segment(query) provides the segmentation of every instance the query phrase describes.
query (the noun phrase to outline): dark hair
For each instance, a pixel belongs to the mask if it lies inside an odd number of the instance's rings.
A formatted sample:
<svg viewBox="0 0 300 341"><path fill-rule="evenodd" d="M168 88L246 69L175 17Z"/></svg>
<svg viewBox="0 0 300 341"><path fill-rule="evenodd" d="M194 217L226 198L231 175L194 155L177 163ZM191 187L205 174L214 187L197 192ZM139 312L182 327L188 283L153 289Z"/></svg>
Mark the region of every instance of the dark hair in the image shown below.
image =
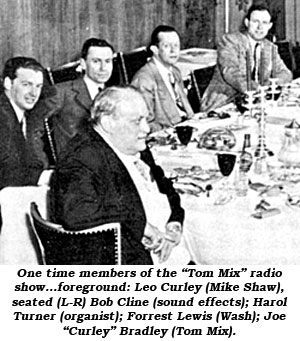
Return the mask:
<svg viewBox="0 0 300 341"><path fill-rule="evenodd" d="M106 41L102 39L94 38L90 38L84 42L81 52L81 58L86 59L90 47L94 46L103 47L109 47L114 53L114 48Z"/></svg>
<svg viewBox="0 0 300 341"><path fill-rule="evenodd" d="M3 81L6 77L8 77L12 80L16 78L17 76L16 71L21 68L30 69L31 69L35 71L41 71L44 75L44 69L41 64L34 59L29 57L28 57L18 56L20 57L15 57L7 60L5 64L2 76Z"/></svg>
<svg viewBox="0 0 300 341"><path fill-rule="evenodd" d="M266 4L258 4L250 6L250 8L249 8L245 17L245 19L246 17L249 21L252 13L252 12L257 11L266 11L270 14L271 20L270 19L271 23L273 20L272 15L270 11L270 10Z"/></svg>
<svg viewBox="0 0 300 341"><path fill-rule="evenodd" d="M165 25L160 25L156 27L152 33L151 37L150 46L152 45L156 45L156 47L159 43L159 36L158 38L159 33L164 32L176 32L178 34L179 38L180 36L177 30L173 27Z"/></svg>

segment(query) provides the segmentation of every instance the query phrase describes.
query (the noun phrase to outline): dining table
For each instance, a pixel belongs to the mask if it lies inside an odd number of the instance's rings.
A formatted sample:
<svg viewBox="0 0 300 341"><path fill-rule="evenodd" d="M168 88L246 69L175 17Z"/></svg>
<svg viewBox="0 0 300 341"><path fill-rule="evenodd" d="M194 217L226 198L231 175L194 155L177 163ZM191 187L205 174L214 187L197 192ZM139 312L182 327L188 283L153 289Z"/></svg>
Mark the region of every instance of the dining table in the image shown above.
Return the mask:
<svg viewBox="0 0 300 341"><path fill-rule="evenodd" d="M264 145L274 156L267 156L267 168L258 175L255 171L256 153L261 137L260 115L261 109L259 105L242 114L233 103L217 109L211 116L207 113L198 113L191 119L179 124L193 127L191 141L186 145L182 145L177 136L176 127L157 132L152 136L151 149L157 162L172 180L176 189L180 194L182 206L185 210L183 241L182 245L196 264L221 265L247 264L252 265L300 265L300 164L289 167L278 159L285 142L287 126L300 121L300 81L294 81L291 85L287 86L278 100L268 100L264 105L265 121L264 130L265 136ZM45 183L39 186L9 187L0 190L0 203L2 224L0 234L0 264L40 264L39 251L30 216L30 202L36 202L43 217L47 219L47 200L49 188ZM236 155L236 161L240 158L245 134L250 134L251 147L250 151L254 158L254 162L249 171L249 187L244 196L238 194L239 163L237 161L228 181L228 200L220 201L219 197L224 194L223 177L219 170L217 159L218 153L223 153L222 144L216 144L216 148L209 148L203 144L203 138L216 130L220 132L226 132L232 138L231 145L226 139L226 152ZM260 217L255 214L263 202L268 213Z"/></svg>
<svg viewBox="0 0 300 341"><path fill-rule="evenodd" d="M255 106L242 114L233 103L216 110L213 117L208 117L207 113L196 114L194 118L179 124L193 127L193 134L190 142L186 146L180 143L175 129L171 128L157 133L156 142L151 147L156 160L173 180L175 188L181 193L181 201L185 211L184 236L195 264L224 265L248 264L253 265L282 265L286 264L295 265L300 264L300 164L290 167L279 160L278 156L284 145L286 128L293 122L300 121L300 107L298 101L300 97L300 86L298 82L294 82L285 88L277 102L271 99ZM220 203L219 198L225 195L222 186L223 177L219 170L217 159L217 153L229 152L236 155L236 161L240 159L245 134L250 134L251 144L250 151L253 157L253 163L248 174L248 192L240 196L238 179L240 172L239 162L237 162L229 178L228 200ZM203 136L213 130L229 132L234 136L234 144L228 151L228 146L217 145L213 148L203 146ZM262 160L255 156L261 139L262 130L260 117L263 109L264 116L264 148L270 152L263 160L267 166L262 170L255 166ZM266 210L262 216L256 214L258 210Z"/></svg>

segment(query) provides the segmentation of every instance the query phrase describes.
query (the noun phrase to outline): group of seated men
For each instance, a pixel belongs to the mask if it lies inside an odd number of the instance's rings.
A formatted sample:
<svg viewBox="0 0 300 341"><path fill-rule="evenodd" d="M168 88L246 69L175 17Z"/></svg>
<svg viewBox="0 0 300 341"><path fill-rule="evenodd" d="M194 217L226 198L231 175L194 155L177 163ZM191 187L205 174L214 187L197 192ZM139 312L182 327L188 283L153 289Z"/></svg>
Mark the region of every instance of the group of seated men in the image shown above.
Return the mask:
<svg viewBox="0 0 300 341"><path fill-rule="evenodd" d="M174 125L194 116L186 94L180 72L176 66L180 51L180 36L172 26L160 25L153 31L149 48L153 55L135 75L130 86L105 87L112 73L114 49L107 41L92 37L83 44L80 62L84 72L82 77L63 83L44 91L44 69L36 60L26 57L11 58L6 62L3 73L3 91L0 97L0 187L37 185L43 171L49 168L49 150L55 153L55 169L50 181L50 216L52 221L61 224L68 230L79 230L95 225L119 221L121 226L122 264L152 264L155 257L161 262L168 261L184 243L183 233L184 210L181 206L180 198L161 168L155 162L146 142L148 134ZM259 65L264 64L264 83L268 83L275 60L276 77L281 84L291 81L292 75L279 56L277 48L266 37L272 25L270 11L264 6L251 6L244 20L245 31L225 35L218 47L218 59L213 78L203 97L201 110L206 111L219 106L247 90L246 51L250 50L256 53L256 44L264 51L264 60L259 60ZM252 58L253 69L252 88L257 89L260 78L255 68L256 56Z"/></svg>

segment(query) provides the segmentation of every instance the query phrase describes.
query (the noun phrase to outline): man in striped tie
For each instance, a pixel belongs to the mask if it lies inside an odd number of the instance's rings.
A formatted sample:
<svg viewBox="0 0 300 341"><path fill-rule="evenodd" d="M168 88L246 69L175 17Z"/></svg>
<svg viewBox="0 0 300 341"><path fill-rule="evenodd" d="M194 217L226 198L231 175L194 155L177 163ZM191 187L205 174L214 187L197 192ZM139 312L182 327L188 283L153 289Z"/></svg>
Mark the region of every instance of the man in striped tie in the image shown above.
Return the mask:
<svg viewBox="0 0 300 341"><path fill-rule="evenodd" d="M152 53L152 58L137 72L132 81L132 84L141 90L147 103L149 112L148 119L149 124L152 131L157 131L169 127L171 127L184 120L192 117L194 113L186 96L180 71L176 66L179 57L180 49L180 38L178 32L172 27L164 25L160 25L153 31L149 48Z"/></svg>

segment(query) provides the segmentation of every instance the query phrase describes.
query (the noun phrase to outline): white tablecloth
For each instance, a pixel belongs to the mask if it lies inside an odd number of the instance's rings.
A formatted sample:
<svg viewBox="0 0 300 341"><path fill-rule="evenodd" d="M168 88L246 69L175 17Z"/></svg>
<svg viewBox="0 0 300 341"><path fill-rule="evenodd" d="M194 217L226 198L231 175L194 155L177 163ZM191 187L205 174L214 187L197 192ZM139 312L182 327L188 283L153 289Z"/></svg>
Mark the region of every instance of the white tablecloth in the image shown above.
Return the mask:
<svg viewBox="0 0 300 341"><path fill-rule="evenodd" d="M9 187L5 188L0 191L0 200L2 223L0 238L0 264L17 265L30 265L39 264L40 262L37 246L31 226L30 215L30 203L34 201L38 206L40 212L43 217L46 217L46 208L48 188L47 186L41 186L35 187L28 186L24 187Z"/></svg>
<svg viewBox="0 0 300 341"><path fill-rule="evenodd" d="M196 262L202 264L293 264L300 264L300 208L286 206L287 194L283 191L277 196L264 197L272 206L280 209L280 214L262 219L257 219L251 216L255 207L262 199L255 190L249 190L247 197L238 197L234 195L234 199L226 205L215 205L214 203L219 192L213 189L209 198L203 193L198 197L182 193L182 204L186 211L185 226L187 242ZM183 167L200 166L204 168L217 168L215 152L196 148L196 143L191 143L185 150L180 147L176 150L171 150L169 146L154 147L157 160L170 174L175 167ZM267 139L267 145L276 155L269 160L276 163L278 151L281 147L284 136L284 125L293 118L300 120L300 108L284 108L268 108L268 121L273 123L266 123ZM253 119L244 121L245 129L234 132L238 142L235 149L241 149L244 133L251 132L252 151L255 150L258 139L257 122ZM236 118L222 120L194 120L187 123L198 128L194 135L197 139L205 130L214 126L226 126L235 122ZM298 188L292 184L288 191L296 192ZM230 177L233 185L235 174L235 169ZM218 187L218 183L213 184L214 189Z"/></svg>

